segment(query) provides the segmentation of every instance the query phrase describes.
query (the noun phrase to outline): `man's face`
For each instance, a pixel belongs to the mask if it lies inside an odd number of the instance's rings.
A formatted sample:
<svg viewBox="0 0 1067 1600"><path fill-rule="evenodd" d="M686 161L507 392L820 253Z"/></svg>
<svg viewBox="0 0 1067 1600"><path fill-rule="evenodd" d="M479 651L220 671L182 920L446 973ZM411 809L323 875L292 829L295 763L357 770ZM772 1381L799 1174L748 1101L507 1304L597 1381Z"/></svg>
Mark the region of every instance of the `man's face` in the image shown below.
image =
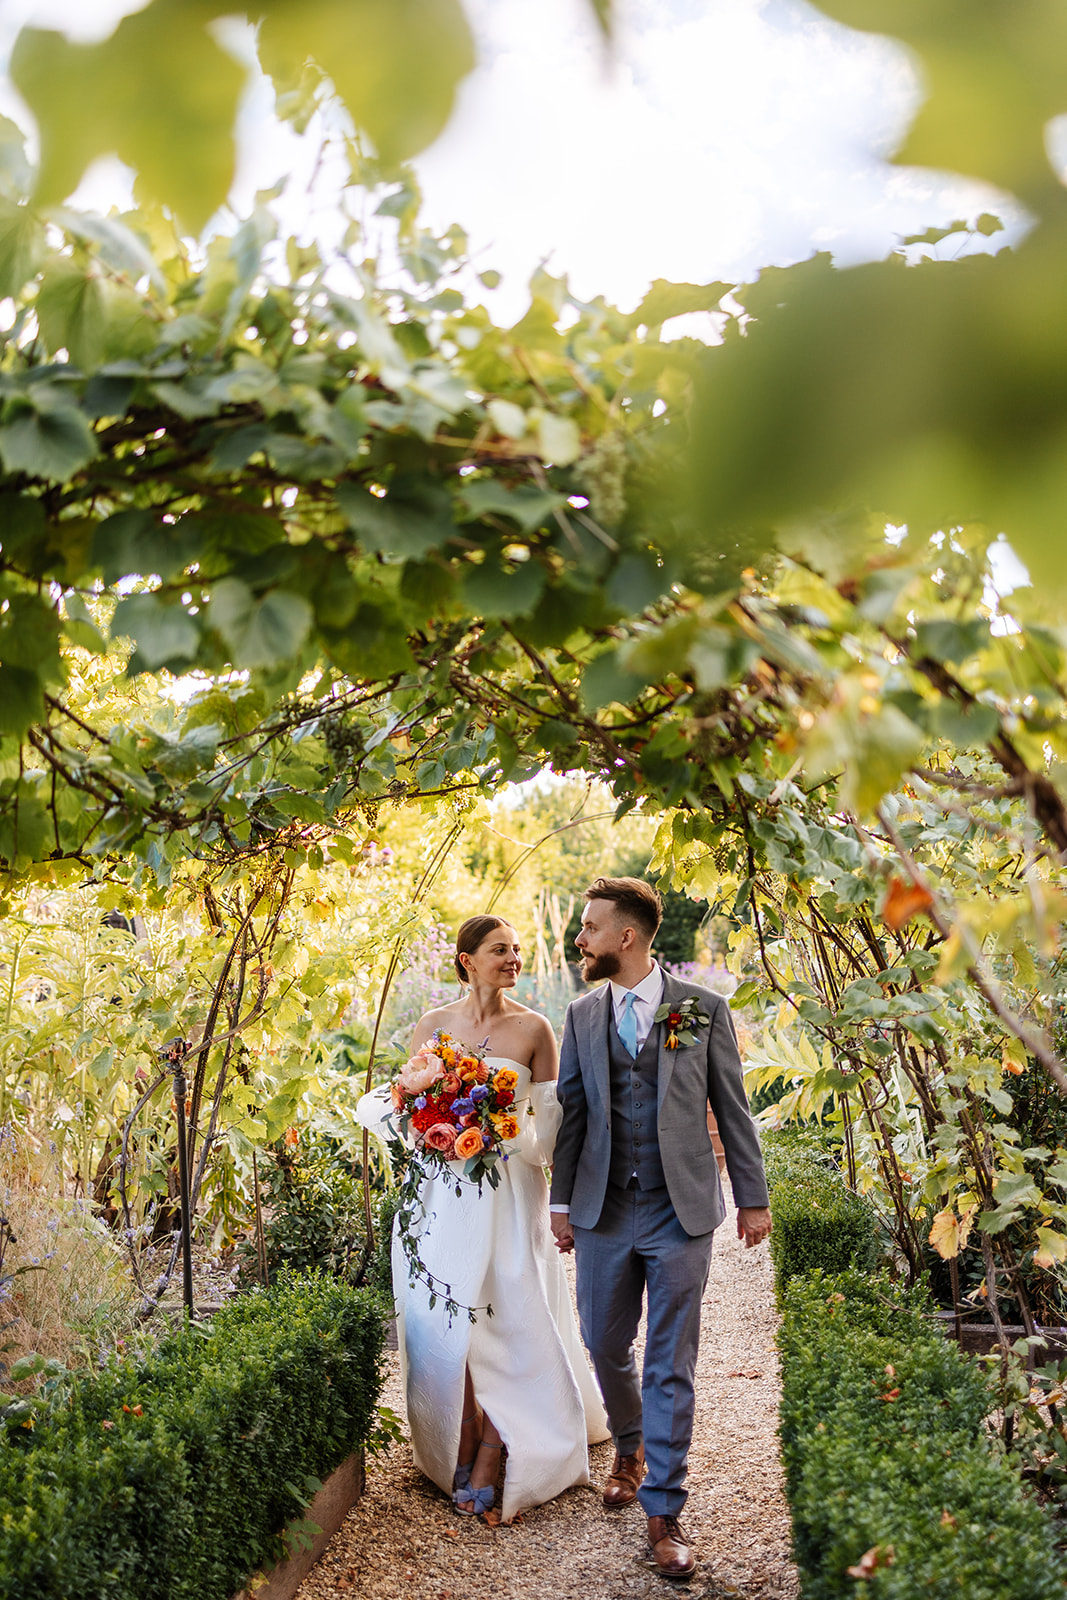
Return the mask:
<svg viewBox="0 0 1067 1600"><path fill-rule="evenodd" d="M581 930L575 941L582 955L580 966L583 978L587 981L595 981L615 976L619 970L626 926L619 917L613 901L594 899L587 903L583 912Z"/></svg>

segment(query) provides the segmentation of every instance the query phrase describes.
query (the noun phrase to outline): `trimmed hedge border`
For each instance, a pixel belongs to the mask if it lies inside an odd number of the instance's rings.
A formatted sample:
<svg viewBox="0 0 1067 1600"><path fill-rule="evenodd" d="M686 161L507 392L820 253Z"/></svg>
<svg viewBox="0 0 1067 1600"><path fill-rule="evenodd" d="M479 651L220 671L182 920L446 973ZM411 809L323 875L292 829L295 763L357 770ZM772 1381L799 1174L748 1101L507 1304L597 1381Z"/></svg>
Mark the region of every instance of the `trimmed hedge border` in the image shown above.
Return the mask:
<svg viewBox="0 0 1067 1600"><path fill-rule="evenodd" d="M384 1303L378 1295L322 1278L290 1279L231 1303L204 1328L183 1329L164 1340L146 1362L115 1365L76 1383L68 1407L51 1411L31 1434L0 1447L0 1600L228 1600L259 1566L284 1554L277 1535L301 1515L321 1481L370 1436L383 1375Z"/></svg>
<svg viewBox="0 0 1067 1600"><path fill-rule="evenodd" d="M784 1372L780 1430L803 1600L960 1600L1065 1600L1064 1565L1041 1507L1024 1495L1018 1475L982 1426L994 1402L981 1372L932 1326L924 1296L900 1291L887 1279L852 1270L833 1278L817 1272L792 1279L784 1292L784 1317L778 1338Z"/></svg>
<svg viewBox="0 0 1067 1600"><path fill-rule="evenodd" d="M779 1300L794 1277L816 1269L837 1273L850 1268L873 1268L877 1241L874 1209L866 1198L849 1189L825 1148L801 1130L765 1131L761 1139L767 1173L773 1224L770 1245Z"/></svg>

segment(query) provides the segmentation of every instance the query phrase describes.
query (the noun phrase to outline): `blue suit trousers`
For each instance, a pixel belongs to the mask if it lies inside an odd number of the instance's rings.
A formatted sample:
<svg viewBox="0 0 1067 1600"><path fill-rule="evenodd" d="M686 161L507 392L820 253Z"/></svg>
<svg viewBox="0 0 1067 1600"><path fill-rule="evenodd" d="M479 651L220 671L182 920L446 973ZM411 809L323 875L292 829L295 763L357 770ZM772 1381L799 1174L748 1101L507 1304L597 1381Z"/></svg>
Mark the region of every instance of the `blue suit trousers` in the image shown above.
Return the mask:
<svg viewBox="0 0 1067 1600"><path fill-rule="evenodd" d="M579 1317L583 1339L593 1360L617 1451L632 1455L643 1441L648 1474L638 1494L646 1516L679 1515L688 1496L684 1487L695 1407L694 1377L699 1343L701 1304L710 1266L713 1232L693 1237L684 1232L665 1187L648 1191L609 1184L603 1210L595 1228L574 1227ZM634 1345L647 1290L647 1333L642 1376L638 1374Z"/></svg>

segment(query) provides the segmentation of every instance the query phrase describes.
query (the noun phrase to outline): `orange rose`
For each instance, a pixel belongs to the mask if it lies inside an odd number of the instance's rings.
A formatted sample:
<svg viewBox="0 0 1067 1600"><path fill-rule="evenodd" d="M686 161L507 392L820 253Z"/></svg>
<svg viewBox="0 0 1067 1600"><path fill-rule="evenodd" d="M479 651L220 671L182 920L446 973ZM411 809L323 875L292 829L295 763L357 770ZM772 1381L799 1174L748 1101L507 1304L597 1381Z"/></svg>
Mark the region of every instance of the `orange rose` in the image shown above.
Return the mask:
<svg viewBox="0 0 1067 1600"><path fill-rule="evenodd" d="M394 1109L399 1112L404 1109L405 1101L404 1093L397 1082L393 1082L390 1087L390 1095L392 1104Z"/></svg>
<svg viewBox="0 0 1067 1600"><path fill-rule="evenodd" d="M494 1073L494 1085L497 1089L514 1091L517 1086L518 1074L512 1069L501 1068Z"/></svg>
<svg viewBox="0 0 1067 1600"><path fill-rule="evenodd" d="M460 1134L455 1142L455 1156L459 1159L467 1159L480 1153L483 1148L483 1140L481 1132L477 1128L469 1127Z"/></svg>
<svg viewBox="0 0 1067 1600"><path fill-rule="evenodd" d="M506 1113L496 1113L491 1116L490 1120L495 1131L501 1140L508 1140L516 1138L519 1133L519 1124L515 1117Z"/></svg>
<svg viewBox="0 0 1067 1600"><path fill-rule="evenodd" d="M485 1084L490 1076L490 1070L484 1062L478 1061L475 1065L475 1079L478 1084Z"/></svg>

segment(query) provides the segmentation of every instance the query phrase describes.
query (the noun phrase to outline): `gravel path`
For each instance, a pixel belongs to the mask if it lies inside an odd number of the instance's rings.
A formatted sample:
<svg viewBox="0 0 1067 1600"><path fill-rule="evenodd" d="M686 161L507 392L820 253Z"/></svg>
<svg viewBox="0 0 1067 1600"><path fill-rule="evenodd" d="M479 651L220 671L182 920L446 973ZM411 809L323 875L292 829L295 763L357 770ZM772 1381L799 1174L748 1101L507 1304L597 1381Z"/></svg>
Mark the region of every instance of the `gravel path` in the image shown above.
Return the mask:
<svg viewBox="0 0 1067 1600"><path fill-rule="evenodd" d="M638 1505L608 1514L601 1506L599 1487L573 1489L509 1527L495 1528L456 1516L448 1499L414 1469L409 1445L400 1445L368 1465L367 1489L300 1590L298 1600L489 1600L635 1600L678 1593L708 1600L737 1595L747 1600L795 1600L799 1588L790 1558L788 1513L782 1490L776 1438L778 1379L773 1339L776 1323L770 1264L766 1246L745 1253L727 1220L718 1233L704 1304L696 1424L690 1460L689 1497L683 1523L698 1549L701 1564L688 1584L669 1584L650 1570L646 1562L645 1521ZM403 1414L398 1361L394 1354L383 1402ZM593 1449L592 1476L598 1486L611 1466L611 1443Z"/></svg>

